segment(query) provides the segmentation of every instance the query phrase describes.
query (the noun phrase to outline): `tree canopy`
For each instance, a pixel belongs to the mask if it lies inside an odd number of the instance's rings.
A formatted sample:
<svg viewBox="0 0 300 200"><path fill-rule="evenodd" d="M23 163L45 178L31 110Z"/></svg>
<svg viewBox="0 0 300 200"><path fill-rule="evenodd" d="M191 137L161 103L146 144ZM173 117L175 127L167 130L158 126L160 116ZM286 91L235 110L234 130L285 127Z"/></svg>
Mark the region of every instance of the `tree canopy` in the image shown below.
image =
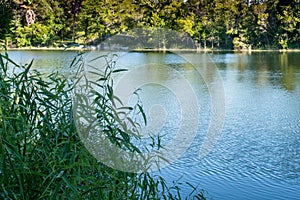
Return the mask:
<svg viewBox="0 0 300 200"><path fill-rule="evenodd" d="M61 1L55 0L0 0L0 43L13 47L36 46L58 46L65 42L74 42L82 44L87 44L98 42L108 37L134 28L155 27L166 28L186 33L198 42L199 47L205 48L242 49L254 48L259 49L269 48L282 49L300 47L300 0L122 0L65 0ZM29 24L26 18L28 11L34 14L34 22Z"/></svg>

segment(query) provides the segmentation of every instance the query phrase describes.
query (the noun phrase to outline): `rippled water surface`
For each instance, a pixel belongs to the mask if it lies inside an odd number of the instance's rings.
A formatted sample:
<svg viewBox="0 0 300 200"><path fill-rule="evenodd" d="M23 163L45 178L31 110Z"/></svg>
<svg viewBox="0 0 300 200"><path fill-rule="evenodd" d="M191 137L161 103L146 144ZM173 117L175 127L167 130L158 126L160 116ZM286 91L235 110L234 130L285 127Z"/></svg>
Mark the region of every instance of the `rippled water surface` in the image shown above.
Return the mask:
<svg viewBox="0 0 300 200"><path fill-rule="evenodd" d="M204 189L209 198L226 200L239 199L300 199L300 61L300 53L263 53L241 54L236 53L200 54L192 54L188 55L197 65L191 65L179 55L174 54L150 53L129 53L120 55L118 65L131 69L142 66L153 64L136 77L132 77L132 80L141 79L149 83L141 86L140 95L154 132L158 132L163 135L162 142L166 145L179 129L181 122L180 102L172 89L163 86L169 85L178 87L178 92L185 92L178 84L178 73L190 84L197 97L200 110L196 135L190 146L182 156L171 165L163 169L161 173L166 176L168 180L175 180L181 177L182 182L187 181ZM199 151L206 135L212 119L212 93L217 92L219 88L215 80L218 72L222 79L225 97L225 121L220 137L211 152L205 158L199 159ZM68 66L76 52L26 51L11 51L10 56L21 63L25 63L34 57L35 61L34 67L45 72L60 70L64 73L68 72ZM163 109L164 117L155 115L155 109ZM183 193L188 193L189 188L183 187ZM100 53L94 52L88 55L94 57ZM135 84L130 79L126 84ZM154 119L159 117L159 123ZM194 73L198 70L201 74Z"/></svg>

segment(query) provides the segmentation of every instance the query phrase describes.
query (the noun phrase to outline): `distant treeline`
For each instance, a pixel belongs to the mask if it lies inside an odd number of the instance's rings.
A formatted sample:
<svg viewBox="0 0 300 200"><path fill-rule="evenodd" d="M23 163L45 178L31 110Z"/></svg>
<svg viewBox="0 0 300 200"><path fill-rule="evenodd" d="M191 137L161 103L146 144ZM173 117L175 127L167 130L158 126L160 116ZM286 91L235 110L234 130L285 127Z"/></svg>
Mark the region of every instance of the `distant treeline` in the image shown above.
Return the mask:
<svg viewBox="0 0 300 200"><path fill-rule="evenodd" d="M138 0L39 0L0 0L0 44L4 44L8 47L43 46L61 46L70 43L89 44L98 42L108 37L134 28L157 27L166 28L187 33L197 42L200 48L237 49L277 49L300 48L300 0Z"/></svg>

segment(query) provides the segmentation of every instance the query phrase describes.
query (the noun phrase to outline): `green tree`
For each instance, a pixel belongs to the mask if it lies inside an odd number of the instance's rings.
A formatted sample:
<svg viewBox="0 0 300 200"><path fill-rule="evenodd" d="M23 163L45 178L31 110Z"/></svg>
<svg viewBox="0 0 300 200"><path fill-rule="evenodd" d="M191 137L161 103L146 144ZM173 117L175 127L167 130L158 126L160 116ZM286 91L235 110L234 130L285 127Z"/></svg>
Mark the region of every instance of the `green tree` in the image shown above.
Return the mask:
<svg viewBox="0 0 300 200"><path fill-rule="evenodd" d="M18 46L18 47L33 46L49 46L50 44L50 40L52 36L52 32L50 28L50 27L47 26L39 23L35 23L29 26L19 27L16 32L16 38Z"/></svg>
<svg viewBox="0 0 300 200"><path fill-rule="evenodd" d="M140 12L137 12L139 6L135 2L130 0L120 1L99 1L85 0L82 4L82 8L79 14L80 24L80 30L84 32L84 36L87 43L88 42L98 39L105 39L107 36L122 32L136 27L137 25L137 21L141 20Z"/></svg>
<svg viewBox="0 0 300 200"><path fill-rule="evenodd" d="M256 48L278 48L299 47L300 41L300 0L288 0L284 1L276 0L183 0L116 0L112 1L104 0L95 1L91 0L66 0L62 1L54 0L0 0L0 40L7 45L9 40L18 46L35 45L58 45L60 41L68 40L82 43L97 42L117 33L123 32L134 28L153 27L167 28L186 33L194 38L201 46L207 47L246 49L252 46ZM28 27L25 17L28 10L34 11L36 18L34 27Z"/></svg>
<svg viewBox="0 0 300 200"><path fill-rule="evenodd" d="M272 35L273 34L269 33L273 31L268 29L270 29L269 20L269 14L267 11L267 4L265 3L258 3L254 2L253 4L252 2L250 9L254 17L254 19L253 26L251 27L253 31L253 34L251 34L251 40L254 45L259 48L266 46L270 47L271 43L270 42Z"/></svg>
<svg viewBox="0 0 300 200"><path fill-rule="evenodd" d="M206 48L208 40L210 34L210 30L212 23L213 20L211 14L212 14L211 7L211 1L205 1L201 0L201 1L192 0L188 0L186 3L187 10L194 15L194 28L193 26L194 32L194 36L195 40L199 43L199 45L204 47L205 48Z"/></svg>
<svg viewBox="0 0 300 200"><path fill-rule="evenodd" d="M288 48L290 44L299 42L300 26L300 11L299 7L293 8L289 5L284 7L281 14L278 14L277 16L280 22L280 26L278 32L278 41L282 48L284 49Z"/></svg>
<svg viewBox="0 0 300 200"><path fill-rule="evenodd" d="M8 45L8 41L10 36L10 25L11 21L13 18L13 5L12 1L6 0L1 0L0 3L0 41L3 40L6 45Z"/></svg>

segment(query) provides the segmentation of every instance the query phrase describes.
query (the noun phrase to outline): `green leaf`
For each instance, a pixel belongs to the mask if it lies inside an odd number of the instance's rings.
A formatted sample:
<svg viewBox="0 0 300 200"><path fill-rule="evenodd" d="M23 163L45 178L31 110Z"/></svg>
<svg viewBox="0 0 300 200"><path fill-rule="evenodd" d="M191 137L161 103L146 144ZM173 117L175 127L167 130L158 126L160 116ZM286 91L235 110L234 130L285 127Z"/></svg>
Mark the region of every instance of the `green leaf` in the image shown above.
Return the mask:
<svg viewBox="0 0 300 200"><path fill-rule="evenodd" d="M141 112L144 122L145 125L147 125L147 119L143 109L141 105L140 104L136 105L138 106L140 112Z"/></svg>
<svg viewBox="0 0 300 200"><path fill-rule="evenodd" d="M128 69L115 69L117 70L113 70L112 73L116 73L121 72L128 71Z"/></svg>

